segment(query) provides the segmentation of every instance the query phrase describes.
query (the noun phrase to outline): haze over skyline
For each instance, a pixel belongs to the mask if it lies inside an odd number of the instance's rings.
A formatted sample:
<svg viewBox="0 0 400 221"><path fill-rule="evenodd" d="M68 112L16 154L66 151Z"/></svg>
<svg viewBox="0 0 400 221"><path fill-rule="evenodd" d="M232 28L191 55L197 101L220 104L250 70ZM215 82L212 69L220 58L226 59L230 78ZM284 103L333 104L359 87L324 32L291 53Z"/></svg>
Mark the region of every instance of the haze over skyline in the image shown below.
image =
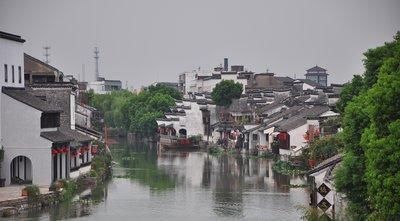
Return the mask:
<svg viewBox="0 0 400 221"><path fill-rule="evenodd" d="M329 83L343 83L351 79L353 74L363 74L362 53L368 49L381 45L386 41L391 41L396 32L400 30L400 0L374 1L370 0L338 1L325 1L311 0L291 1L287 0L275 1L204 0L200 1L182 0L161 1L149 0L132 1L128 0L108 1L104 0L60 1L48 0L0 0L0 30L20 35L26 40L25 52L39 59L44 59L43 45L51 46L49 63L67 74L72 74L77 78L82 78L82 65L85 64L85 80L94 80L94 47L100 47L100 74L108 79L120 79L125 87L125 81L135 88L158 81L177 81L179 73L196 69L210 69L222 63L224 57L228 57L230 65L241 64L247 69L256 72L265 72L267 68L279 76L303 78L306 69L316 65L326 68L329 74Z"/></svg>

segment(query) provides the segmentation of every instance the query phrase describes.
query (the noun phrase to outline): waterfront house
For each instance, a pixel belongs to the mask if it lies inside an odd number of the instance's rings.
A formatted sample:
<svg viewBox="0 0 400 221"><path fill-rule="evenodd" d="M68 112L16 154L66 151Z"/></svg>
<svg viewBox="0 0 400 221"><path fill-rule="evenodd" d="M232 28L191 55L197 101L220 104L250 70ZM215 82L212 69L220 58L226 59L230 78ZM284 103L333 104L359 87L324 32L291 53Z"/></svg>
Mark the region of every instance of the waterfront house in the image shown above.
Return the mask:
<svg viewBox="0 0 400 221"><path fill-rule="evenodd" d="M53 176L54 180L62 178L75 178L84 173L88 172L90 169L90 165L92 156L91 149L91 143L96 137L88 136L76 129L76 100L78 89L77 85L72 82L49 82L41 83L35 82L28 85L27 89L30 93L54 106L60 107L62 111L60 114L60 125L58 131L71 139L70 143L68 145L68 153L66 156L65 162L69 162L65 165L65 169L68 171L65 176L57 177ZM56 162L62 161L62 159L53 156L53 165ZM33 66L39 69L45 64L40 62ZM36 74L32 74L32 78L34 78ZM57 155L53 151L52 155ZM38 73L37 71L33 71L33 73Z"/></svg>
<svg viewBox="0 0 400 221"><path fill-rule="evenodd" d="M4 160L2 166L2 176L6 181L6 185L13 184L28 183L32 183L40 185L48 185L52 182L54 178L65 177L68 172L66 169L65 153L61 152L58 159L60 163L52 163L52 149L62 149L66 147L72 139L66 136L58 131L60 115L61 109L52 105L29 93L23 88L7 88L3 87L1 97L2 141L2 145L4 149Z"/></svg>
<svg viewBox="0 0 400 221"><path fill-rule="evenodd" d="M76 103L75 118L75 129L81 133L82 133L93 138L94 139L101 139L102 135L98 130L101 130L103 127L103 115L100 111L95 108L85 104L81 103Z"/></svg>
<svg viewBox="0 0 400 221"><path fill-rule="evenodd" d="M334 179L335 173L337 169L340 165L342 159L342 155L336 155L332 157L325 160L319 164L314 168L308 172L308 175L311 179L311 191L310 198L311 200L310 205L316 208L319 212L319 214L327 216L333 219L343 220L337 215L346 213L344 209L346 206L345 198L344 194L336 192L334 184Z"/></svg>
<svg viewBox="0 0 400 221"><path fill-rule="evenodd" d="M30 183L47 186L57 179L65 179L78 176L82 172L86 172L90 169L91 153L91 143L93 139L80 133L75 130L75 85L63 82L63 74L57 69L41 61L23 53L23 46L24 40L19 36L7 33L0 32L0 49L1 76L0 83L1 87L0 106L0 140L4 153L4 159L1 166L1 179L5 181L5 185ZM26 62L28 69L24 68Z"/></svg>
<svg viewBox="0 0 400 221"><path fill-rule="evenodd" d="M165 118L157 119L157 123L162 137L169 137L173 136L176 137L188 138L192 136L196 136L200 135L204 138L202 139L211 141L216 137L212 135L211 125L216 122L215 107L216 106L207 100L184 100L182 101L177 101L176 106L169 111L165 113Z"/></svg>

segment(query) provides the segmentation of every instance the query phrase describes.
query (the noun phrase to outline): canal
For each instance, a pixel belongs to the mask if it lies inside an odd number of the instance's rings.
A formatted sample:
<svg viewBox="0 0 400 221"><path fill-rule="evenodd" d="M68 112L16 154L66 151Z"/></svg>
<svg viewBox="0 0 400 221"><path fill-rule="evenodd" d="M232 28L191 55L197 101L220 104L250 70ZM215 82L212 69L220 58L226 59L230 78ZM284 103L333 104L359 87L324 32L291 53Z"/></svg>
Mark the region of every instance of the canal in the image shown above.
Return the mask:
<svg viewBox="0 0 400 221"><path fill-rule="evenodd" d="M138 220L291 220L300 220L301 214L299 207L308 205L309 194L306 188L289 188L289 184L302 184L306 182L305 178L299 177L290 177L272 172L272 160L238 156L211 156L204 152L166 152L158 153L156 145L139 143L129 144L123 139L117 144L113 144L111 148L115 163L113 177L109 182L91 191L92 202L88 205L78 202L68 202L41 212L33 211L20 215L17 219L30 220L58 220L62 219L83 220L130 220L134 218Z"/></svg>

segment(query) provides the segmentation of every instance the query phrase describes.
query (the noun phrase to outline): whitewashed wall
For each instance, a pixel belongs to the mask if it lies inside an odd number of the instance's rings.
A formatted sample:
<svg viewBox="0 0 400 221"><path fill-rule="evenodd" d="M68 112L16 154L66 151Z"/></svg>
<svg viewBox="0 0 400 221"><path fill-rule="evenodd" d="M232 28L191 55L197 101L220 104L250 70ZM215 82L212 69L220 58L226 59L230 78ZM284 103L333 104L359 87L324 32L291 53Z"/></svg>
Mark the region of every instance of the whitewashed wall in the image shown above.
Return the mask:
<svg viewBox="0 0 400 221"><path fill-rule="evenodd" d="M24 87L24 71L23 50L23 43L13 41L1 38L0 39L0 90L2 86L13 87ZM8 67L8 81L6 84L4 76L5 73L4 66L6 63ZM18 77L18 66L22 67L21 68L22 76L21 83L19 83ZM14 64L15 81L13 84L11 77L12 72L11 68ZM0 147L2 144L2 130L0 126ZM0 125L3 125L2 119L0 117ZM2 104L0 95L0 97L0 111Z"/></svg>
<svg viewBox="0 0 400 221"><path fill-rule="evenodd" d="M325 178L326 174L330 168L331 167L329 167L310 175L312 176L316 179L314 180L317 188L324 183L327 186L332 190L324 197L323 196L317 192L317 203L321 201L324 198L332 205L334 205L335 204L335 200L334 198L336 194L335 188L334 187L331 183L324 181L324 176ZM324 213L326 213L330 215L330 217L332 217L333 213L332 206ZM317 209L321 211L323 210L319 209Z"/></svg>
<svg viewBox="0 0 400 221"><path fill-rule="evenodd" d="M200 134L204 134L204 125L202 121L202 113L199 106L196 102L188 102L188 103L191 107L190 111L186 109L185 108L186 116L181 118L179 124L178 128L175 128L177 132L181 129L186 129L187 133L187 136L192 136Z"/></svg>
<svg viewBox="0 0 400 221"><path fill-rule="evenodd" d="M0 38L0 86L15 87L24 87L24 62L23 47L23 43L18 42ZM8 68L8 82L5 82L4 73L5 73L4 68L4 64L7 64ZM18 69L19 65L21 68L21 83L19 83L18 74ZM12 83L12 65L14 65L14 69L15 81L16 82Z"/></svg>
<svg viewBox="0 0 400 221"><path fill-rule="evenodd" d="M1 168L3 177L6 178L6 185L10 185L10 164L13 159L18 156L26 156L32 161L32 180L34 184L43 185L50 185L51 181L51 169L52 165L51 152L51 147L52 143L44 138L40 137L40 123L41 111L37 110L18 101L4 94L1 94L1 101L2 137L4 149L4 160Z"/></svg>

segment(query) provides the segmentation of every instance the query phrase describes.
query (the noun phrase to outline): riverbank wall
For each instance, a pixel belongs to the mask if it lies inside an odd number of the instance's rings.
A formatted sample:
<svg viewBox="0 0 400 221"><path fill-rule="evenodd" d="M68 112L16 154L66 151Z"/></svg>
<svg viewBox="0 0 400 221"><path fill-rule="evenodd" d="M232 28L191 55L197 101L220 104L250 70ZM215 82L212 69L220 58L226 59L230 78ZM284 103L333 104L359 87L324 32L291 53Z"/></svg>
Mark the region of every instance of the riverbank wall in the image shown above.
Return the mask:
<svg viewBox="0 0 400 221"><path fill-rule="evenodd" d="M16 215L28 210L38 210L50 207L58 204L58 203L70 200L75 196L79 194L85 190L94 188L97 185L104 182L111 176L112 172L111 164L112 160L111 155L102 147L99 155L94 158L91 165L91 170L75 179L55 181L63 185L56 188L54 184L48 189L52 191L40 191L41 193L35 197L23 196L14 196L0 201L0 217L8 217Z"/></svg>
<svg viewBox="0 0 400 221"><path fill-rule="evenodd" d="M33 201L27 197L26 196L13 199L11 199L0 201L0 217L7 217L19 214L23 211L30 209L41 209L41 208L50 206L58 204L60 201L60 193L56 192L47 192L49 193L41 194L37 200Z"/></svg>

